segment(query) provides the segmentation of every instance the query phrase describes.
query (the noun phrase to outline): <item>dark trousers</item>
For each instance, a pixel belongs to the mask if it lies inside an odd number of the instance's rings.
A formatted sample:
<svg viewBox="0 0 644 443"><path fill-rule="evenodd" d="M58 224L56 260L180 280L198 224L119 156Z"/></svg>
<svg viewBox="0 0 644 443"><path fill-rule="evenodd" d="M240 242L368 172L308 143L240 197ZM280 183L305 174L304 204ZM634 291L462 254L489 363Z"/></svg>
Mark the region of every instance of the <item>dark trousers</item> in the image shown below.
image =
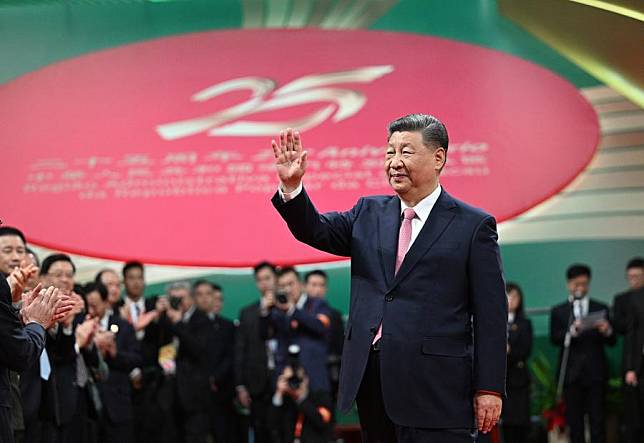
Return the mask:
<svg viewBox="0 0 644 443"><path fill-rule="evenodd" d="M269 411L271 406L272 394L268 388L262 395L252 396L251 411L251 425L253 429L254 439L254 443L269 443L271 440L268 422Z"/></svg>
<svg viewBox="0 0 644 443"><path fill-rule="evenodd" d="M640 434L642 430L642 426L640 423L641 404L640 403L640 388L627 385L624 385L622 390L623 394L623 403L624 405L622 415L620 419L620 443L636 443L640 442Z"/></svg>
<svg viewBox="0 0 644 443"><path fill-rule="evenodd" d="M584 428L584 418L587 413L590 425L591 443L605 443L605 425L604 404L605 388L604 383L600 381L594 382L576 382L565 386L564 391L564 396L566 407L566 418L570 431L570 437L571 443L585 443Z"/></svg>
<svg viewBox="0 0 644 443"><path fill-rule="evenodd" d="M231 443L236 441L234 437L236 430L237 422L237 418L232 406L232 399L229 402L221 403L213 401L209 411L209 423L211 435L213 436L216 443Z"/></svg>
<svg viewBox="0 0 644 443"><path fill-rule="evenodd" d="M362 430L362 439L364 443L466 443L480 442L476 430L468 429L437 429L415 428L400 426L393 423L386 413L383 400L380 376L380 351L371 351L365 372L357 397L358 413Z"/></svg>
<svg viewBox="0 0 644 443"><path fill-rule="evenodd" d="M116 423L111 420L105 415L100 421L98 440L101 443L134 443L134 427L132 421L128 421Z"/></svg>
<svg viewBox="0 0 644 443"><path fill-rule="evenodd" d="M11 413L9 408L0 406L0 442L5 443L14 443L13 428L11 424Z"/></svg>

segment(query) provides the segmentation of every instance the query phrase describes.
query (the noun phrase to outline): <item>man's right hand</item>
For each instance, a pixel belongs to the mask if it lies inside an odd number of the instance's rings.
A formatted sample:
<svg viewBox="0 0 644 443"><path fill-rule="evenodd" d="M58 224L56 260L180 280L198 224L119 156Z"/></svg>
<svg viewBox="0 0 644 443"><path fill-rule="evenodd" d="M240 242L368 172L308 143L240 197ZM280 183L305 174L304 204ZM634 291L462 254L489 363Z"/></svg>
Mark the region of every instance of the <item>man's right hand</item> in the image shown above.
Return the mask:
<svg viewBox="0 0 644 443"><path fill-rule="evenodd" d="M300 184L306 169L307 151L303 150L299 132L289 128L280 132L279 143L274 140L271 142L275 158L276 169L281 183L282 192L289 193L297 189Z"/></svg>
<svg viewBox="0 0 644 443"><path fill-rule="evenodd" d="M252 400L249 393L245 388L239 387L237 389L237 395L239 403L245 408L250 408L252 401Z"/></svg>
<svg viewBox="0 0 644 443"><path fill-rule="evenodd" d="M25 324L33 322L37 323L47 329L56 321L56 317L67 314L72 309L73 305L66 305L63 312L59 309L66 299L61 298L59 290L51 286L47 289L40 289L40 285L35 289L39 290L37 295L28 297L29 303L23 307L21 313Z"/></svg>

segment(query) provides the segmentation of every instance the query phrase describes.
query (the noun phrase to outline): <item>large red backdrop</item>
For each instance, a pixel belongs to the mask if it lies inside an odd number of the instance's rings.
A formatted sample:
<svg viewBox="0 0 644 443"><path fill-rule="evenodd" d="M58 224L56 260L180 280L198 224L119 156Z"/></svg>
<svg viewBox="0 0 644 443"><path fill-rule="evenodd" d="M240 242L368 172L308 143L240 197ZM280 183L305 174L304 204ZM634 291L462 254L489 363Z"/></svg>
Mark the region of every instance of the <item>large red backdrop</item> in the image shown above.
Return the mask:
<svg viewBox="0 0 644 443"><path fill-rule="evenodd" d="M361 195L390 193L382 171L387 121L412 112L432 113L445 122L451 142L442 184L453 195L492 212L500 222L517 215L559 191L587 165L597 145L598 125L592 108L571 84L541 67L503 53L463 43L419 35L364 31L278 30L232 31L183 35L124 46L57 63L21 77L0 87L0 137L3 153L0 219L24 229L31 242L70 252L112 259L138 258L150 263L219 266L247 266L265 257L283 263L306 263L338 259L296 242L268 201L277 187L269 141L282 126L300 127L311 162L304 184L320 210L348 210Z"/></svg>

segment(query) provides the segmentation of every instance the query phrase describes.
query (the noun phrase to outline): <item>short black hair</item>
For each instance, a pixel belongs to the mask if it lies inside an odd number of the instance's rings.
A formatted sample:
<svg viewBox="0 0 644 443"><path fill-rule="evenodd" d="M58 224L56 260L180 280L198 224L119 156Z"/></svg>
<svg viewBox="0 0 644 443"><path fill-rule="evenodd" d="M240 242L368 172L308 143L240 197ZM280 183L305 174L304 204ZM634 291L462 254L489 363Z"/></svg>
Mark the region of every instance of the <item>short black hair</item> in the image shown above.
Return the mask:
<svg viewBox="0 0 644 443"><path fill-rule="evenodd" d="M37 267L40 267L40 260L38 256L31 248L27 247L26 250L27 254L31 254L34 257L36 264Z"/></svg>
<svg viewBox="0 0 644 443"><path fill-rule="evenodd" d="M567 269L566 274L567 280L571 280L580 276L586 276L590 279L592 276L591 270L589 266L584 264L573 264Z"/></svg>
<svg viewBox="0 0 644 443"><path fill-rule="evenodd" d="M204 279L199 279L193 283L192 288L193 292L200 286L204 285L208 285L212 290L216 291L223 292L222 288L221 286L217 284Z"/></svg>
<svg viewBox="0 0 644 443"><path fill-rule="evenodd" d="M127 272L131 269L140 269L143 273L144 271L144 266L141 262L137 261L129 261L127 262L126 262L123 268L122 273L123 278L125 278L127 274Z"/></svg>
<svg viewBox="0 0 644 443"><path fill-rule="evenodd" d="M26 246L27 242L26 239L23 233L18 229L14 227L6 226L1 226L0 229L0 237L3 236L18 236L23 242Z"/></svg>
<svg viewBox="0 0 644 443"><path fill-rule="evenodd" d="M60 261L64 261L70 263L72 267L74 274L76 271L76 267L72 260L68 255L60 253L55 253L57 254L52 254L48 256L44 259L40 268L40 275L47 275L50 269L53 264Z"/></svg>
<svg viewBox="0 0 644 443"><path fill-rule="evenodd" d="M644 258L640 257L634 257L627 263L626 270L632 269L635 268L644 268Z"/></svg>
<svg viewBox="0 0 644 443"><path fill-rule="evenodd" d="M94 281L102 284L102 275L106 273L113 273L117 275L119 274L114 270L109 268L104 268L106 269L103 269L96 274Z"/></svg>
<svg viewBox="0 0 644 443"><path fill-rule="evenodd" d="M299 272L292 266L285 266L280 268L279 268L277 272L277 277L278 279L287 274L292 273L296 275L297 279L301 281L301 277Z"/></svg>
<svg viewBox="0 0 644 443"><path fill-rule="evenodd" d="M506 294L510 293L511 291L515 291L519 294L520 298L520 300L516 313L517 316L524 316L524 306L523 308L524 301L524 297L523 292L521 288L517 283L513 282L507 282L506 285Z"/></svg>
<svg viewBox="0 0 644 443"><path fill-rule="evenodd" d="M106 286L99 282L89 282L83 288L86 296L95 291L99 293L101 300L105 302L108 300L108 291Z"/></svg>
<svg viewBox="0 0 644 443"><path fill-rule="evenodd" d="M276 274L277 270L276 266L270 262L266 261L261 261L260 263L256 264L253 268L253 272L254 276L257 276L258 272L265 268L269 268L274 273L272 274Z"/></svg>
<svg viewBox="0 0 644 443"><path fill-rule="evenodd" d="M310 277L317 276L321 277L326 281L328 281L328 276L326 272L322 270L318 269L315 269L305 274L304 282L308 282Z"/></svg>
<svg viewBox="0 0 644 443"><path fill-rule="evenodd" d="M389 139L394 132L401 132L405 131L412 132L421 132L424 144L429 147L434 148L441 147L448 151L449 138L446 128L442 122L435 117L430 115L417 113L418 114L410 114L399 118L389 123L388 128L388 134L387 139Z"/></svg>

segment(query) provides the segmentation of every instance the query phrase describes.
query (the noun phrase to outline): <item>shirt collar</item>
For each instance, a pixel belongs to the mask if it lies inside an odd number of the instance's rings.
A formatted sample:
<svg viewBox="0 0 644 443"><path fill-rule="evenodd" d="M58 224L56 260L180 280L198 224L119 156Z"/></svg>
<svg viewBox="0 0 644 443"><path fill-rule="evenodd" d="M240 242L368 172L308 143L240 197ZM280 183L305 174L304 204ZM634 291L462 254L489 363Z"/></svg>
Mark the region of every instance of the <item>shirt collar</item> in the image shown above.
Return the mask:
<svg viewBox="0 0 644 443"><path fill-rule="evenodd" d="M304 306L308 298L308 296L306 293L302 293L296 304L297 309L303 309Z"/></svg>
<svg viewBox="0 0 644 443"><path fill-rule="evenodd" d="M430 213L437 201L441 193L442 188L439 184L433 192L419 202L413 208L415 212L417 217L424 223L429 216ZM405 209L409 208L401 199L401 216Z"/></svg>

